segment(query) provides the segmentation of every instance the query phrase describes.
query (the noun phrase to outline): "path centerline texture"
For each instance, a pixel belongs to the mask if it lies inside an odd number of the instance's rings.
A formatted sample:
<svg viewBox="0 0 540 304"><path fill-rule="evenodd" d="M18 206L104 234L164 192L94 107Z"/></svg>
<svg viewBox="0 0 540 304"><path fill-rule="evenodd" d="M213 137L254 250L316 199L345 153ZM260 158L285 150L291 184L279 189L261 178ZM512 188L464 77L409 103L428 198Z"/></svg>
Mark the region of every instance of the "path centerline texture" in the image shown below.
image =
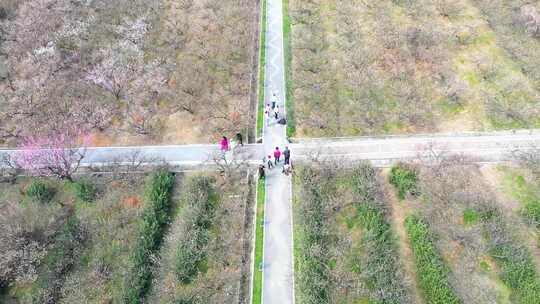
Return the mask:
<svg viewBox="0 0 540 304"><path fill-rule="evenodd" d="M283 164L283 157L281 163L271 170L267 170L266 178L265 217L263 251L263 277L262 300L264 304L289 304L294 303L294 293L292 221L291 178L281 173ZM286 116L285 97L283 30L282 0L267 0L266 53L267 57L265 71L265 96L269 99L276 93L281 116ZM269 124L267 120L263 128L263 143L265 155L271 154L276 146L283 150L287 143L286 126L276 123L273 118Z"/></svg>

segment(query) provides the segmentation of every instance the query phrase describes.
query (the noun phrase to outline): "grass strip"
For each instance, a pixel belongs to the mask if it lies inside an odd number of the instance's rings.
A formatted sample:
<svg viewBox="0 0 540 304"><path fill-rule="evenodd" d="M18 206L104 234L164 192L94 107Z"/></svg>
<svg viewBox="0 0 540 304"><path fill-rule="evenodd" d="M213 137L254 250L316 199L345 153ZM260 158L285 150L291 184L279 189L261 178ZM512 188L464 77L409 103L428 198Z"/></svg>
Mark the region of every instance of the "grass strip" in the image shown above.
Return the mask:
<svg viewBox="0 0 540 304"><path fill-rule="evenodd" d="M448 280L449 267L443 261L439 253L434 244L427 224L416 216L408 216L405 221L405 227L410 240L415 259L420 288L422 289L426 303L439 304L443 304L462 303L455 293Z"/></svg>
<svg viewBox="0 0 540 304"><path fill-rule="evenodd" d="M538 303L540 296L540 277L537 272L531 254L527 248L517 243L515 239L510 235L508 227L499 211L495 210L483 213L482 219L486 233L489 238L490 254L500 268L500 272L501 279L513 292L512 297L514 301L518 303L529 304Z"/></svg>
<svg viewBox="0 0 540 304"><path fill-rule="evenodd" d="M360 266L360 272L366 275L366 283L372 294L372 298L376 298L379 303L406 303L410 301L406 287L402 282L404 281L399 268L399 256L394 236L390 225L385 215L386 205L383 200L382 193L382 189L377 179L377 172L368 164L364 164L354 169L351 180L354 191L358 194L361 199L355 206L358 213L359 223L362 229L361 247L366 249L366 256Z"/></svg>
<svg viewBox="0 0 540 304"><path fill-rule="evenodd" d="M283 0L283 35L285 75L285 91L287 119L287 125L286 134L288 138L293 137L296 131L295 112L294 112L292 88L292 48L290 39L291 33L291 26L289 12L289 0Z"/></svg>
<svg viewBox="0 0 540 304"><path fill-rule="evenodd" d="M265 179L259 179L257 186L257 198L256 221L255 249L254 270L253 287L252 304L258 304L262 303L262 287L263 271L262 267L263 265L264 235L264 214L265 192Z"/></svg>
<svg viewBox="0 0 540 304"><path fill-rule="evenodd" d="M143 212L138 241L130 258L133 264L127 279L127 286L123 296L124 302L129 304L142 303L151 283L152 275L152 262L151 258L161 245L166 226L170 219L171 198L173 185L175 180L174 174L164 170L161 170L153 174L148 187L147 194L148 205Z"/></svg>
<svg viewBox="0 0 540 304"><path fill-rule="evenodd" d="M265 76L266 54L266 45L267 11L267 1L263 0L261 6L262 14L261 12L260 29L260 34L259 57L259 66L258 89L258 100L257 123L257 138L263 137L262 136L264 121L264 114L265 92Z"/></svg>

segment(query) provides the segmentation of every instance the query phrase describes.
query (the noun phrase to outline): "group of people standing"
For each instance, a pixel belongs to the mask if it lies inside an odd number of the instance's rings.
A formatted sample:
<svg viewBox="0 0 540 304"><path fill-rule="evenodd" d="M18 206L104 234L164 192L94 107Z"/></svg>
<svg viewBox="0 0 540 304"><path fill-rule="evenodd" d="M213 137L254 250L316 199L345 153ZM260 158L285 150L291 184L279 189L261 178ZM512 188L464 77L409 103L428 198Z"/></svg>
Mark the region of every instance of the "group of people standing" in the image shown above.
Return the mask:
<svg viewBox="0 0 540 304"><path fill-rule="evenodd" d="M277 106L277 101L278 101L276 93L273 93L269 104L266 105L264 115L265 113L266 126L270 126L270 124L272 117L275 119L276 123L286 124L285 118L280 116L280 109L278 104Z"/></svg>
<svg viewBox="0 0 540 304"><path fill-rule="evenodd" d="M267 155L263 159L263 163L259 167L259 175L261 178L265 176L265 168L268 170L272 170L273 168L277 168L281 161L283 155L283 164L282 173L286 175L290 174L292 171L292 164L290 158L291 152L287 146L282 152L277 146L272 154Z"/></svg>
<svg viewBox="0 0 540 304"><path fill-rule="evenodd" d="M290 158L292 153L286 145L285 148L282 152L279 147L275 147L274 151L263 158L263 162L259 167L259 178L265 178L265 169L271 170L281 164L281 160L283 156L283 162L282 173L286 175L290 174L292 171L292 166ZM274 118L276 122L285 125L286 123L285 117L280 116L280 107L279 109L277 94L273 93L269 103L266 105L265 110L266 126L270 126L271 119ZM231 143L227 137L224 135L220 141L220 149L224 156L231 149ZM236 133L236 139L237 143L233 149L239 146L243 146L243 138L241 133Z"/></svg>

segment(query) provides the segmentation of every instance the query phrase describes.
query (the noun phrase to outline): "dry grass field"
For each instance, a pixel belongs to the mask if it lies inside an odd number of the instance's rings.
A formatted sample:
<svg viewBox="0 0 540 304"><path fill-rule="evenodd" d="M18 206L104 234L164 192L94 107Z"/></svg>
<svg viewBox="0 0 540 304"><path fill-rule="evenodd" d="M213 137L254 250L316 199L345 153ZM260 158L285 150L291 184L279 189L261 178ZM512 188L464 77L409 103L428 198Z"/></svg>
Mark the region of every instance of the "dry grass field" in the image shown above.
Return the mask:
<svg viewBox="0 0 540 304"><path fill-rule="evenodd" d="M296 137L303 137L483 130L518 128L534 128L540 126L540 75L538 71L540 54L540 4L536 1L517 0L507 1L462 0L380 1L312 1L290 0L289 9L291 28L291 92L296 124Z"/></svg>

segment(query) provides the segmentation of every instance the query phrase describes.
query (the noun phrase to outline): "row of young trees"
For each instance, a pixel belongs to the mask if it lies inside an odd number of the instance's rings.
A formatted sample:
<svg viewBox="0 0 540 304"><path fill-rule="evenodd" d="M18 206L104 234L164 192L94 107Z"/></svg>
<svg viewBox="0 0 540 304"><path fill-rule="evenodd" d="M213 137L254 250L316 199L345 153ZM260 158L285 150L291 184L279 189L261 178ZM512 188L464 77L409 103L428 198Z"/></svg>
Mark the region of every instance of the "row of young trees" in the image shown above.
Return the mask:
<svg viewBox="0 0 540 304"><path fill-rule="evenodd" d="M522 225L514 214L504 211L499 202L500 198L490 191L477 167L471 164L466 157L458 156L448 157L425 159L427 166L398 166L399 170L393 170L394 178L390 180L399 189L411 189L411 194L419 194L422 202L421 211L407 219L406 226L415 255L420 286L425 289L427 302L435 302L442 298L447 302L468 302L473 301L490 302L497 301L502 295L499 279L511 290L509 300L524 303L533 303L538 300L540 289L540 279L530 251L525 244L524 233L519 230ZM516 154L518 160L531 166L538 162L537 151L523 151ZM403 170L411 174L402 175ZM437 283L441 288L432 287ZM406 177L415 175L414 179ZM464 277L470 278L463 282Z"/></svg>
<svg viewBox="0 0 540 304"><path fill-rule="evenodd" d="M320 167L299 167L295 179L298 188L294 203L295 225L295 262L297 303L328 303L370 301L385 303L413 303L409 283L405 281L394 234L389 221L390 213L378 173L370 164L363 163L351 169L344 166L324 164Z"/></svg>

